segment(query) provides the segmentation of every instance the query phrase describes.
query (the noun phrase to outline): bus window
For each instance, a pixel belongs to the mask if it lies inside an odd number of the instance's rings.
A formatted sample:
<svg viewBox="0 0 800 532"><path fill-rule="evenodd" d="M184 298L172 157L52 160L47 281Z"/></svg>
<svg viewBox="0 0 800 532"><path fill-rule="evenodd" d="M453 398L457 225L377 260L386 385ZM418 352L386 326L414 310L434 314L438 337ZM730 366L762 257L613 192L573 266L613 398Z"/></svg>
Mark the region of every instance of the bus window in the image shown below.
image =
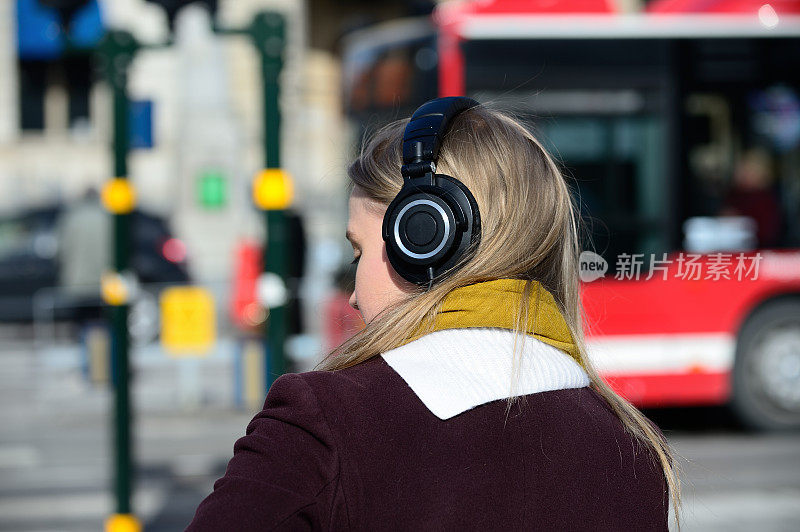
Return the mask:
<svg viewBox="0 0 800 532"><path fill-rule="evenodd" d="M362 125L368 120L383 123L412 112L420 103L437 96L437 58L434 33L429 20L425 19L407 19L384 24L371 29L358 31L345 39L344 54L344 87L345 107L348 115Z"/></svg>
<svg viewBox="0 0 800 532"><path fill-rule="evenodd" d="M661 175L662 130L657 119L649 116L620 116L562 117L536 121L536 129L545 145L560 162L574 186L585 228L584 249L591 249L603 256L609 264L610 271L615 271L618 257L623 254L641 254L645 257L669 251L664 229L666 224L664 196L665 185Z"/></svg>
<svg viewBox="0 0 800 532"><path fill-rule="evenodd" d="M586 231L583 247L604 256L611 273L616 273L619 256L642 254L643 270L647 269L649 257L671 251L667 214L670 198L666 157L665 83L668 78L668 44L663 41L648 39L554 39L501 39L468 41L463 44L466 91L481 101L498 104L501 108L529 113L537 134L562 165L576 190Z"/></svg>
<svg viewBox="0 0 800 532"><path fill-rule="evenodd" d="M800 173L797 169L800 161L800 99L796 90L782 83L761 89L753 89L729 93L693 93L686 98L687 128L687 213L684 228L696 226L690 221L699 217L711 219L732 216L743 216L753 221L753 246L760 248L795 248L800 246ZM687 243L694 240L694 235L684 234Z"/></svg>

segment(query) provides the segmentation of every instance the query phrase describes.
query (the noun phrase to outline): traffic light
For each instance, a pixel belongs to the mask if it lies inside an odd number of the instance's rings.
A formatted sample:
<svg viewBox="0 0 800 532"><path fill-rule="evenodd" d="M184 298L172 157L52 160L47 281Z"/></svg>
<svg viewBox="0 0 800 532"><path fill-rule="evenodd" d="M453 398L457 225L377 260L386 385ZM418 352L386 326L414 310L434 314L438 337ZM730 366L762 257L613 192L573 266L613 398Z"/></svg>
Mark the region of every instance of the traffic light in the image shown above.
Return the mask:
<svg viewBox="0 0 800 532"><path fill-rule="evenodd" d="M39 2L42 6L53 9L57 12L60 18L60 26L64 29L64 33L68 35L75 13L88 4L90 0L39 0Z"/></svg>
<svg viewBox="0 0 800 532"><path fill-rule="evenodd" d="M207 168L202 170L198 176L197 183L197 197L200 205L205 208L211 210L217 210L224 207L227 199L227 184L225 175L222 170L214 168Z"/></svg>
<svg viewBox="0 0 800 532"><path fill-rule="evenodd" d="M197 3L205 6L208 9L213 21L218 5L218 0L145 0L160 6L166 12L170 34L173 34L175 20L177 13L184 7L190 4Z"/></svg>

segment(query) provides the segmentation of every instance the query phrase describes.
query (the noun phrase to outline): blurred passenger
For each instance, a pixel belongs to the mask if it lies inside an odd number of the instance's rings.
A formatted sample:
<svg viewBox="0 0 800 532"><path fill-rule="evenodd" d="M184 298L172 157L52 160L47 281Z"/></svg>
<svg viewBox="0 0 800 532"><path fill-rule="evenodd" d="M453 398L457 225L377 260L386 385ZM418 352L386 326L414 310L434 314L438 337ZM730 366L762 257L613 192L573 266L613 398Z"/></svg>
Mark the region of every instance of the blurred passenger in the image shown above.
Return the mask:
<svg viewBox="0 0 800 532"><path fill-rule="evenodd" d="M358 268L350 304L361 313L367 326L309 372L283 375L271 386L264 406L235 445L226 473L199 507L187 531L252 530L667 530L670 493L677 508L678 495L670 448L656 426L603 382L586 353L580 303L578 216L567 182L537 139L517 120L462 97L432 100L408 120L396 121L374 135L348 170L352 185L347 233ZM383 239L384 223L393 228Z"/></svg>
<svg viewBox="0 0 800 532"><path fill-rule="evenodd" d="M768 248L778 245L780 241L783 217L778 196L774 189L774 180L773 163L767 151L759 148L755 148L745 151L735 168L732 186L725 199L721 214L729 216L746 216L752 218L757 223L757 239L759 248Z"/></svg>

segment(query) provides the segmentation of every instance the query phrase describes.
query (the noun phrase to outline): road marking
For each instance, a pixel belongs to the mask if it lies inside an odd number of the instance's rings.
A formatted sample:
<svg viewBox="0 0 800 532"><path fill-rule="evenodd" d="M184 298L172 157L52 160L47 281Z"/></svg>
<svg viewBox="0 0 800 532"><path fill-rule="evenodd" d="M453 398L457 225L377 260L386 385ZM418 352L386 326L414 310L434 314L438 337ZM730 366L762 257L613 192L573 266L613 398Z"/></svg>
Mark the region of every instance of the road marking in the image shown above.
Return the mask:
<svg viewBox="0 0 800 532"><path fill-rule="evenodd" d="M104 490L75 494L54 493L46 495L24 496L4 496L0 503L0 514L4 521L15 522L58 520L96 519L105 519L113 511L114 501L113 494L108 490ZM134 503L138 516L145 519L156 514L163 505L169 503L166 489L162 487L155 488L145 488L137 490Z"/></svg>
<svg viewBox="0 0 800 532"><path fill-rule="evenodd" d="M41 453L33 446L0 446L0 468L27 468L40 466L42 463Z"/></svg>
<svg viewBox="0 0 800 532"><path fill-rule="evenodd" d="M706 492L685 498L682 514L682 529L686 531L701 530L750 531L758 524L767 529L784 530L783 525L796 524L800 522L800 489L779 489L739 490L731 492Z"/></svg>

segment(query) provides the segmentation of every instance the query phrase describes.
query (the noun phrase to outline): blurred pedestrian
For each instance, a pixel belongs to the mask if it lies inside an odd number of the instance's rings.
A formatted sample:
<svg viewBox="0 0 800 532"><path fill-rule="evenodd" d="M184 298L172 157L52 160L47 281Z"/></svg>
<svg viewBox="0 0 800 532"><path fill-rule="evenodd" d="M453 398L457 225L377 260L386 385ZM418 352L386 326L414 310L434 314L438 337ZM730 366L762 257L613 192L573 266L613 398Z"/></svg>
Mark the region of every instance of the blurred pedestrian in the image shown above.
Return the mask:
<svg viewBox="0 0 800 532"><path fill-rule="evenodd" d="M75 306L81 322L100 318L102 303L100 291L102 275L110 268L111 228L111 218L101 205L98 191L90 186L78 200L65 205L59 216L57 225L59 276L59 289L67 304Z"/></svg>
<svg viewBox="0 0 800 532"><path fill-rule="evenodd" d="M326 301L324 307L325 343L327 352L332 351L349 339L364 327L364 322L359 313L349 303L355 281L352 266L338 270L334 278L334 291Z"/></svg>
<svg viewBox="0 0 800 532"><path fill-rule="evenodd" d="M94 382L104 384L109 378L109 350L110 342L108 326L103 319L103 303L101 295L101 277L110 268L111 228L111 218L100 202L99 192L91 186L75 201L65 204L57 219L58 261L58 290L55 304L70 311L78 328L78 337L82 345L82 368L85 376Z"/></svg>
<svg viewBox="0 0 800 532"><path fill-rule="evenodd" d="M408 121L395 122L373 135L349 170L352 186L347 234L358 264L352 302L368 325L319 364L318 371L281 376L270 389L264 407L237 442L226 472L199 508L188 530L667 530L670 493L677 504L676 479L668 446L656 426L602 382L587 356L582 334L578 255L577 215L566 181L539 142L518 121L462 97L430 101Z"/></svg>

